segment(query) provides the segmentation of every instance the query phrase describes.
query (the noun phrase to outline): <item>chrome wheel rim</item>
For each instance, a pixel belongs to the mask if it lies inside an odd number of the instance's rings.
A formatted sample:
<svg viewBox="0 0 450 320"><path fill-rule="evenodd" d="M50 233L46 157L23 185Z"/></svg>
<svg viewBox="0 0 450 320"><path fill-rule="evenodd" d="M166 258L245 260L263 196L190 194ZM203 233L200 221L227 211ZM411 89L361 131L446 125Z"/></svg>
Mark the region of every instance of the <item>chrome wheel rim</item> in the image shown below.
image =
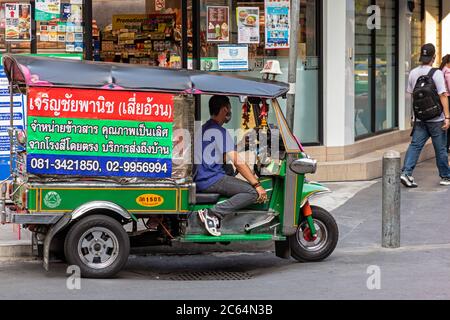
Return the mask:
<svg viewBox="0 0 450 320"><path fill-rule="evenodd" d="M297 231L296 236L297 241L301 247L305 250L309 252L314 252L319 251L325 247L327 243L329 235L326 227L324 223L318 220L314 219L314 225L316 229L317 238L313 241L309 241L305 239L306 235L305 233L310 232L308 224L305 220L299 227Z"/></svg>
<svg viewBox="0 0 450 320"><path fill-rule="evenodd" d="M119 244L116 236L108 229L101 227L93 227L82 234L78 243L78 253L81 260L85 265L93 269L103 269L108 267L114 263L118 257L119 249Z"/></svg>

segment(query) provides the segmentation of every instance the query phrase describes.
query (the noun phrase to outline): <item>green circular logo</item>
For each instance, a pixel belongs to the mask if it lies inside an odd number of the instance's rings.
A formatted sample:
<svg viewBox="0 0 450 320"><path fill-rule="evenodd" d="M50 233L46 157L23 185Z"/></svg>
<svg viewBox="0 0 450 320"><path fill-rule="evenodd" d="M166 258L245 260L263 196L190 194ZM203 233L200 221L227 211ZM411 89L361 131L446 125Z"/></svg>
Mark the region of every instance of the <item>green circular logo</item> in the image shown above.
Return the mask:
<svg viewBox="0 0 450 320"><path fill-rule="evenodd" d="M56 208L60 206L62 200L60 196L57 192L52 191L47 193L44 199L44 203L47 207L52 209Z"/></svg>

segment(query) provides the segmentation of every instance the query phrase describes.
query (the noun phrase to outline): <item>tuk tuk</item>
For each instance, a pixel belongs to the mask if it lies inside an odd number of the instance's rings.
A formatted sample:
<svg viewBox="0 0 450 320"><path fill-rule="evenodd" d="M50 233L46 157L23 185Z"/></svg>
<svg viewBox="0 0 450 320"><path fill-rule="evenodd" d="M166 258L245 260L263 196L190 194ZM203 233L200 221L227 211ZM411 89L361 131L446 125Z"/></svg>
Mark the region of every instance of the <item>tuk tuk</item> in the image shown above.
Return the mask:
<svg viewBox="0 0 450 320"><path fill-rule="evenodd" d="M4 68L10 83L11 102L10 115L10 178L2 184L0 218L1 223L21 224L32 232L32 252L43 259L44 266L47 271L51 257L60 257L69 264L79 266L83 277L106 278L116 275L127 261L131 247L170 245L175 242L221 244L248 241L274 241L276 255L281 258L293 258L302 262L324 261L334 250L338 240L338 227L332 215L322 208L309 204L311 197L331 192L328 188L306 179L304 175L316 173L317 162L308 157L300 143L290 130L278 100L285 98L289 88L287 84L266 79L257 79L187 70L178 70L118 64L13 55L3 57ZM254 205L225 218L219 237L208 235L196 214L198 210L212 207L225 198L218 194L197 193L193 170L194 156L192 150L196 148L195 121L200 119L202 108L199 102L202 95L225 95L239 99L247 128L254 129L255 137L244 136L245 153L251 151L248 145L254 143L254 160L251 166L268 195L268 201ZM13 96L16 92L27 95L26 131L16 127Z"/></svg>

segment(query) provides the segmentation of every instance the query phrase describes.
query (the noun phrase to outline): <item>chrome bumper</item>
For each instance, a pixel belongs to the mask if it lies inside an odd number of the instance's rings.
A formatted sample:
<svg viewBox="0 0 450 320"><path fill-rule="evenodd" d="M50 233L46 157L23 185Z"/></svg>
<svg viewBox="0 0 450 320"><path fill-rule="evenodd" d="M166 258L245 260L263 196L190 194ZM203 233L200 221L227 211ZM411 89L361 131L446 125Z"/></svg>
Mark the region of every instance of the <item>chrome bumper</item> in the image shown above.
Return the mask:
<svg viewBox="0 0 450 320"><path fill-rule="evenodd" d="M64 215L64 213L40 213L30 214L16 213L8 208L6 201L0 198L0 224L9 224L32 225L53 225L57 223Z"/></svg>
<svg viewBox="0 0 450 320"><path fill-rule="evenodd" d="M11 217L11 223L25 225L23 224L32 225L53 225L57 223L64 215L63 213L59 214L51 213L53 214L40 213L38 214L12 214Z"/></svg>

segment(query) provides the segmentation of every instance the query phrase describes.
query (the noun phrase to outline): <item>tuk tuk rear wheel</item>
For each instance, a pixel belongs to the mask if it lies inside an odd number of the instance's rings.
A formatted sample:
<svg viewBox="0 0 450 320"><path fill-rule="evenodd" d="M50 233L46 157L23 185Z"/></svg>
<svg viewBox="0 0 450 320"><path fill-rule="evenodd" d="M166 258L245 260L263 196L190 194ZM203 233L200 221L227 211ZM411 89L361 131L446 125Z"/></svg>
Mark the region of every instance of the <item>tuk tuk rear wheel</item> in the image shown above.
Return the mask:
<svg viewBox="0 0 450 320"><path fill-rule="evenodd" d="M64 251L69 265L75 265L80 267L82 277L87 278L110 278L116 275L123 267L126 263L128 259L130 248L129 238L123 226L117 221L109 216L99 215L93 215L82 219L72 226L66 237L64 247Z"/></svg>
<svg viewBox="0 0 450 320"><path fill-rule="evenodd" d="M299 262L316 262L321 261L329 257L337 246L339 234L337 223L331 214L324 209L316 206L311 206L314 215L312 215L315 227L317 232L316 237L312 237L310 229L306 220L303 218L295 234L289 237L289 239L291 250L291 256Z"/></svg>

